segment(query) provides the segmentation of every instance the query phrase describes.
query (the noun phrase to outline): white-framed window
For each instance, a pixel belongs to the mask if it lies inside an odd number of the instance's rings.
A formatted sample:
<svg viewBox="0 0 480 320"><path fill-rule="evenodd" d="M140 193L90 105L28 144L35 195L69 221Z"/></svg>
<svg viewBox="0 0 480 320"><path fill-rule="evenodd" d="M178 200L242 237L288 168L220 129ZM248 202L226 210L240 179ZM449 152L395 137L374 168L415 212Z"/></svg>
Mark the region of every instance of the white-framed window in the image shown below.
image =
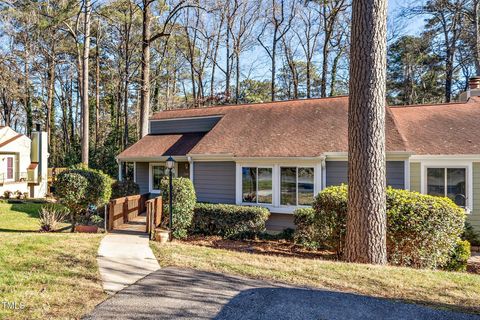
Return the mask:
<svg viewBox="0 0 480 320"><path fill-rule="evenodd" d="M280 205L285 206L308 206L313 204L315 188L315 171L314 167L282 167L280 169Z"/></svg>
<svg viewBox="0 0 480 320"><path fill-rule="evenodd" d="M160 189L161 183L162 178L169 174L165 164L163 163L150 163L149 174L149 188L150 192L155 193L160 193Z"/></svg>
<svg viewBox="0 0 480 320"><path fill-rule="evenodd" d="M467 174L468 168L459 166L455 167L428 166L425 168L426 172L426 194L437 196L447 197L454 201L458 206L466 208L468 196L467 189Z"/></svg>
<svg viewBox="0 0 480 320"><path fill-rule="evenodd" d="M242 167L242 203L273 204L273 167Z"/></svg>
<svg viewBox="0 0 480 320"><path fill-rule="evenodd" d="M169 172L165 162L161 162L157 163L149 163L149 193L161 193L161 181L164 177L168 176ZM177 177L178 167L178 163L175 163L175 167L172 170L173 177Z"/></svg>

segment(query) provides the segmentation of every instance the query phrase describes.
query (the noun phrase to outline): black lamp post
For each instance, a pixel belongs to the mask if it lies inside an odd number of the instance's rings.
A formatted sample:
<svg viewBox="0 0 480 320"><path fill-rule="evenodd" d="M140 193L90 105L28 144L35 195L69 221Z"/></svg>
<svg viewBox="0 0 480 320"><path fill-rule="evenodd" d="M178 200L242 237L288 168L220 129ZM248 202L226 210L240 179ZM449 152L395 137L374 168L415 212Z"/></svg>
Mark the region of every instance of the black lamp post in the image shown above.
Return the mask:
<svg viewBox="0 0 480 320"><path fill-rule="evenodd" d="M170 214L169 223L169 227L172 232L173 220L172 222L173 216L172 218L173 200L172 202L173 196L172 173L175 165L175 160L170 156L166 161L166 165L169 170L169 216Z"/></svg>

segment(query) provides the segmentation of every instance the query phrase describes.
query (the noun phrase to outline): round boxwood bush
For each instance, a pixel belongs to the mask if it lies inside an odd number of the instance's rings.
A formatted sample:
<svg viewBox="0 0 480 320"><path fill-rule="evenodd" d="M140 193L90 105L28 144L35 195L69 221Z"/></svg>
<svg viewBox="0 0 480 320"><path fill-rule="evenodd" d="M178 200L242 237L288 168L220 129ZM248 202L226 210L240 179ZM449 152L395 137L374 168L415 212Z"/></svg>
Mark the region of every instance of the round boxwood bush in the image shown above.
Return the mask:
<svg viewBox="0 0 480 320"><path fill-rule="evenodd" d="M176 238L185 238L192 223L194 209L196 202L196 196L193 184L190 179L186 178L172 178L173 194L173 207L172 214L173 218L172 235ZM165 177L161 182L161 187L163 199L163 216L162 220L164 225L168 225L169 215L169 178Z"/></svg>
<svg viewBox="0 0 480 320"><path fill-rule="evenodd" d="M101 171L87 168L82 166L77 166L71 169L61 172L57 177L55 184L55 193L61 202L69 209L72 220L72 229L79 219L84 220L87 218L89 208L105 205L110 199L112 190L111 189L112 181L110 177Z"/></svg>
<svg viewBox="0 0 480 320"><path fill-rule="evenodd" d="M244 206L224 204L218 204L198 203L195 207L194 221L192 229L194 233L206 235L219 235L225 238L235 239L252 237L260 233L265 231L265 224L270 214L269 209L256 206Z"/></svg>
<svg viewBox="0 0 480 320"><path fill-rule="evenodd" d="M457 240L462 233L465 220L464 210L460 208L447 198L435 197L405 190L387 188L387 249L388 259L391 264L424 268L446 267L457 244ZM336 251L337 255L341 256L343 252L346 227L348 193L347 185L328 187L318 194L314 203L315 215L313 219L315 232L310 232L312 242L316 242L329 249ZM298 225L296 233L302 233L305 228Z"/></svg>
<svg viewBox="0 0 480 320"><path fill-rule="evenodd" d="M88 184L88 180L83 176L75 172L65 171L59 174L55 182L55 194L60 200L60 202L68 208L73 231L73 229L79 217L83 214L88 205L86 194Z"/></svg>
<svg viewBox="0 0 480 320"><path fill-rule="evenodd" d="M132 180L128 179L129 180L119 181L115 181L112 185L112 193L111 198L114 199L120 198L132 195L136 195L140 193L140 190L139 185Z"/></svg>

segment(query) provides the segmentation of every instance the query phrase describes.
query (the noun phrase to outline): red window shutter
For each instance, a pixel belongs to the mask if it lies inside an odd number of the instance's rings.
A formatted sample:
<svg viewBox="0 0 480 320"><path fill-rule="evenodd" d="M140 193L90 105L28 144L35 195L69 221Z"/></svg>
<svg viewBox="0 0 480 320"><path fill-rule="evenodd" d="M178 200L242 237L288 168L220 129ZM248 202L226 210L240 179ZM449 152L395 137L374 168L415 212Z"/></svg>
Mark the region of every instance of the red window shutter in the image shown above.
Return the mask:
<svg viewBox="0 0 480 320"><path fill-rule="evenodd" d="M13 159L12 157L8 157L7 160L7 179L13 179Z"/></svg>

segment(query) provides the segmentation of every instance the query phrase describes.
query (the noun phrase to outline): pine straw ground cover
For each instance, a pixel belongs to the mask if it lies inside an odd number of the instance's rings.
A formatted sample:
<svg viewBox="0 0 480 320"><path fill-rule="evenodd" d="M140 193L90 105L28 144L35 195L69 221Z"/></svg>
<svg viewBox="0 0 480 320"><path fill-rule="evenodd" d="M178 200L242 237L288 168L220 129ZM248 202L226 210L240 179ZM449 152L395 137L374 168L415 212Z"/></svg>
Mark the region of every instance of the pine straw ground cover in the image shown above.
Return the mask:
<svg viewBox="0 0 480 320"><path fill-rule="evenodd" d="M39 228L37 213L41 205L32 203L18 204L0 203L0 319L77 319L92 309L97 304L107 297L103 292L96 261L97 251L102 235L98 234L81 234L64 232L52 233L42 233L36 232ZM11 310L12 303L16 303L17 310Z"/></svg>
<svg viewBox="0 0 480 320"><path fill-rule="evenodd" d="M288 247L288 243L278 246L273 250L268 248L274 245L268 241L229 241L216 238L195 238L184 241L176 241L163 245L152 241L151 246L161 266L174 266L243 276L298 285L349 292L377 297L381 297L467 312L480 313L480 275L399 267L352 264L335 261L326 253L321 253L316 256Z"/></svg>

